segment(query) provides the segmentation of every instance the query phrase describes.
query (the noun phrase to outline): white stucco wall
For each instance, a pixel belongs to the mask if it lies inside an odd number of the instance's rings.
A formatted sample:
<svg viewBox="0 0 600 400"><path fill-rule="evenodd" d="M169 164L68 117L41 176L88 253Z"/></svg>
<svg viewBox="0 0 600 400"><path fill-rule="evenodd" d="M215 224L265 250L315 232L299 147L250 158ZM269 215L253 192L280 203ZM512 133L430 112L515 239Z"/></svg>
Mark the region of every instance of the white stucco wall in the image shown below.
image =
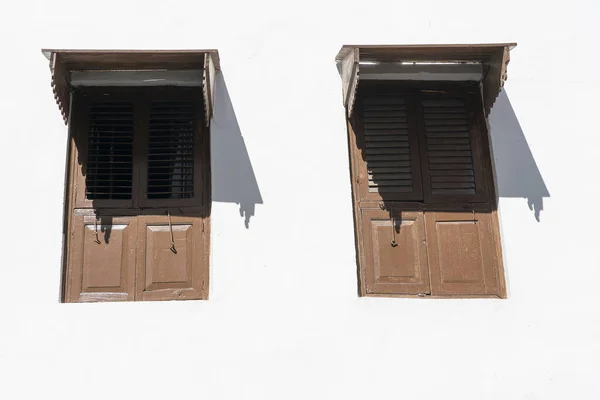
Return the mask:
<svg viewBox="0 0 600 400"><path fill-rule="evenodd" d="M0 14L1 127L0 144L2 231L0 272L0 398L137 399L185 398L202 399L600 399L600 265L596 211L600 133L597 122L600 81L597 74L600 7L594 0L562 2L490 1L346 1L335 6L323 1L284 2L274 1L134 2L108 0L101 2L27 0L3 4ZM66 131L52 96L47 60L39 53L41 48L219 48L224 78L219 80L213 131L213 192L210 301L104 304L58 304ZM502 234L509 295L508 300L441 300L358 298L346 137L339 76L332 59L343 43L467 43L517 41L508 72L509 78L491 117L499 189ZM237 201L250 217L247 229ZM527 202L539 210L539 222Z"/></svg>

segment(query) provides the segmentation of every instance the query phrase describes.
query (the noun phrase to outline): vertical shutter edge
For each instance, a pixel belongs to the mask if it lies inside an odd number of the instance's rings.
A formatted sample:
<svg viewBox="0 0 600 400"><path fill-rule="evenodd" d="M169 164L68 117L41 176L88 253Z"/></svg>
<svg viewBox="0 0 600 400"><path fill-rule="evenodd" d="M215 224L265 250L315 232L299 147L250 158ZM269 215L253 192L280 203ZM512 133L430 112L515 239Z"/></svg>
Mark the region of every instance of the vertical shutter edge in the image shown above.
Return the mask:
<svg viewBox="0 0 600 400"><path fill-rule="evenodd" d="M342 61L342 85L344 105L347 109L348 117L352 115L353 108L356 96L356 92L358 87L359 73L359 49L354 47Z"/></svg>
<svg viewBox="0 0 600 400"><path fill-rule="evenodd" d="M206 122L206 126L209 126L213 114L214 100L214 89L216 68L215 67L214 61L210 53L206 53L204 62L203 83L203 89L204 105Z"/></svg>

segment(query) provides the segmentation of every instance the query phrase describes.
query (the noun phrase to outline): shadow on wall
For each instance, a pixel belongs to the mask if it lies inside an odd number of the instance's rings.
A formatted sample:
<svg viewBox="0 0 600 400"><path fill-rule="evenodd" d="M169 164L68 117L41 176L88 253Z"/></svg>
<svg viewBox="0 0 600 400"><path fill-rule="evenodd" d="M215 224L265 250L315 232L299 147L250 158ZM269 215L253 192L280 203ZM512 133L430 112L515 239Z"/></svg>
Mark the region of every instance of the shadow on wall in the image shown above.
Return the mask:
<svg viewBox="0 0 600 400"><path fill-rule="evenodd" d="M215 78L215 99L213 119L211 123L211 163L212 185L212 201L216 202L235 203L239 205L239 212L248 230L251 217L255 215L255 204L264 204L261 195L248 153L222 73L218 73Z"/></svg>
<svg viewBox="0 0 600 400"><path fill-rule="evenodd" d="M543 209L543 198L550 195L535 161L523 132L506 92L502 89L493 107L489 119L489 123L496 174L498 196L506 198L526 198L529 208L533 211L536 221L540 222L540 214Z"/></svg>

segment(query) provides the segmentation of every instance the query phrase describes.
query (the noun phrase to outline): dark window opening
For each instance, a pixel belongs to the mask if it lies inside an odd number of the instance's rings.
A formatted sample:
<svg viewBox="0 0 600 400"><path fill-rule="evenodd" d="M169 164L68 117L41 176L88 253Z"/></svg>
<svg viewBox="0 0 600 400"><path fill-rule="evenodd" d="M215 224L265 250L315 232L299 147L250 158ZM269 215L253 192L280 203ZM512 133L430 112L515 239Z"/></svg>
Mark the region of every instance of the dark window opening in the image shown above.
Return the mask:
<svg viewBox="0 0 600 400"><path fill-rule="evenodd" d="M132 157L134 124L132 103L115 102L93 103L89 108L89 121L88 144L86 172L86 197L91 200L100 199L131 199L132 193L132 180L133 162Z"/></svg>
<svg viewBox="0 0 600 400"><path fill-rule="evenodd" d="M149 199L177 199L192 198L194 194L194 105L190 102L155 102L151 104L149 127L148 160L147 192Z"/></svg>

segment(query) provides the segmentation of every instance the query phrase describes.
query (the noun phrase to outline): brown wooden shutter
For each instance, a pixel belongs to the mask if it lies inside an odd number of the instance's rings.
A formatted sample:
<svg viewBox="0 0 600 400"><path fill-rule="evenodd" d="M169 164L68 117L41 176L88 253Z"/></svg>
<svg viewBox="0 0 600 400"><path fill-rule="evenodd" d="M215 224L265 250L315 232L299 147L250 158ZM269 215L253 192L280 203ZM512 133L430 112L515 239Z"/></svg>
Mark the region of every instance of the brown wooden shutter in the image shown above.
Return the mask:
<svg viewBox="0 0 600 400"><path fill-rule="evenodd" d="M72 302L101 301L117 301L134 300L135 271L135 247L137 231L136 218L132 217L81 215L74 215L72 220L70 254L69 270L70 281L67 301Z"/></svg>
<svg viewBox="0 0 600 400"><path fill-rule="evenodd" d="M492 229L496 221L491 202L491 163L481 100L470 85L426 89L387 82L377 82L362 87L357 99L354 115L349 121L349 137L357 142L350 144L357 234L358 255L361 265L361 292L368 295L499 296L505 295L496 228ZM476 211L465 213L465 206Z"/></svg>
<svg viewBox="0 0 600 400"><path fill-rule="evenodd" d="M426 212L425 216L427 236L427 245L433 295L501 295L500 286L498 275L501 269L496 245L497 241L493 227L493 214L489 212Z"/></svg>
<svg viewBox="0 0 600 400"><path fill-rule="evenodd" d="M206 236L207 232L203 232L203 222L201 217L183 216L172 215L168 216L138 216L136 273L136 300L166 300L189 299L206 299L208 280L208 270L204 259L207 255ZM171 237L174 242L174 250L172 246Z"/></svg>
<svg viewBox="0 0 600 400"><path fill-rule="evenodd" d="M143 117L145 140L144 162L140 164L143 190L139 199L142 207L165 207L202 206L205 200L203 183L206 181L205 168L207 161L206 141L207 129L203 124L204 118L201 103L193 100L185 101L178 99L155 101L149 103Z"/></svg>
<svg viewBox="0 0 600 400"><path fill-rule="evenodd" d="M195 134L194 117L195 111L193 102L155 102L151 104L149 122L147 194L149 199L179 199L192 198L194 194L194 156Z"/></svg>
<svg viewBox="0 0 600 400"><path fill-rule="evenodd" d="M71 131L76 143L76 155L80 168L76 169L75 202L75 207L86 208L92 208L117 207L128 208L133 206L134 167L133 148L134 132L136 128L134 103L130 101L112 100L112 96L106 96L106 100L99 101L89 98L85 94L76 92L72 116Z"/></svg>
<svg viewBox="0 0 600 400"><path fill-rule="evenodd" d="M89 118L86 175L86 198L92 200L111 199L131 199L132 195L133 153L133 143L134 121L133 104L129 102L101 102L92 104L89 108Z"/></svg>
<svg viewBox="0 0 600 400"><path fill-rule="evenodd" d="M481 133L477 129L474 118L474 110L468 110L467 98L461 97L440 97L424 97L418 106L419 110L421 159L423 163L423 173L425 202L433 203L464 202L480 202L488 200L487 188L485 182L485 170L482 161Z"/></svg>
<svg viewBox="0 0 600 400"><path fill-rule="evenodd" d="M416 124L413 117L414 113L412 103L403 96L391 94L371 94L361 97L357 106L361 108L356 112L362 114L358 119L361 129L357 133L358 144L362 151L363 164L360 168L360 200L422 200L422 192L418 146L416 135Z"/></svg>
<svg viewBox="0 0 600 400"><path fill-rule="evenodd" d="M430 294L429 275L427 261L427 253L425 243L425 226L422 212L414 211L363 209L361 213L366 265L366 273L367 293L374 294Z"/></svg>
<svg viewBox="0 0 600 400"><path fill-rule="evenodd" d="M71 155L75 180L71 185L75 201L71 208L70 236L68 246L66 297L67 302L96 301L206 299L208 294L208 240L209 210L203 207L208 203L209 164L207 130L204 123L201 90L135 89L76 91L71 130L76 144ZM171 237L176 244L171 250Z"/></svg>

